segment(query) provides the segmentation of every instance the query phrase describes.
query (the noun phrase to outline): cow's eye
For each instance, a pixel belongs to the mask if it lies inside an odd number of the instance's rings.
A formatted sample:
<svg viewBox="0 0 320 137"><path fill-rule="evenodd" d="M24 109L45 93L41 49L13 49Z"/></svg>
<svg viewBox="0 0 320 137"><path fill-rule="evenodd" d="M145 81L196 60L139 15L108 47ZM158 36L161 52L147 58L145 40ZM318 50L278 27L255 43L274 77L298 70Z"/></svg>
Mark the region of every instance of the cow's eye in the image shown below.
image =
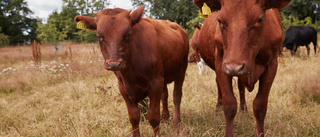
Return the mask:
<svg viewBox="0 0 320 137"><path fill-rule="evenodd" d="M222 22L220 19L217 19L218 22L220 26L221 27L226 30L227 30L227 25L223 23Z"/></svg>
<svg viewBox="0 0 320 137"><path fill-rule="evenodd" d="M104 40L104 38L102 37L98 37L98 40L101 42L105 41Z"/></svg>
<svg viewBox="0 0 320 137"><path fill-rule="evenodd" d="M259 18L257 22L260 23L262 23L264 19L262 16L261 18Z"/></svg>
<svg viewBox="0 0 320 137"><path fill-rule="evenodd" d="M124 38L124 41L130 41L131 35L131 33L127 33Z"/></svg>
<svg viewBox="0 0 320 137"><path fill-rule="evenodd" d="M220 26L222 24L221 20L217 19L217 20L219 23Z"/></svg>

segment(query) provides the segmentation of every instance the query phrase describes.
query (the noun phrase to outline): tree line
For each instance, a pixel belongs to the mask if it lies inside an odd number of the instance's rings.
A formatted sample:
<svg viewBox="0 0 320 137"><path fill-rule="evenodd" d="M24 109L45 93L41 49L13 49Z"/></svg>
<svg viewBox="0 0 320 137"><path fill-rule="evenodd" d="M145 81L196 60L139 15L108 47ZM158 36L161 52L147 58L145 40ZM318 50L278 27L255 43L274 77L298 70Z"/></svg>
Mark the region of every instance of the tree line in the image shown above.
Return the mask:
<svg viewBox="0 0 320 137"><path fill-rule="evenodd" d="M77 15L81 15L94 17L93 11L99 11L107 8L110 4L110 2L105 0L63 0L61 13L56 10L51 13L46 20L32 17L33 11L29 9L25 0L1 0L0 5L0 46L5 45L15 45L22 44L28 41L36 40L42 43L49 43L57 46L60 41L93 42L97 42L96 32L87 30L80 30L76 28L76 24L72 19ZM143 4L146 5L144 17L145 16L155 19L169 20L177 23L186 30L190 37L193 32L193 25L204 21L204 19L199 17L199 10L193 4L193 0L131 0L135 8ZM279 11L283 22L284 30L285 30L291 26L297 26L306 25L315 27L320 32L320 0L293 0L287 9Z"/></svg>

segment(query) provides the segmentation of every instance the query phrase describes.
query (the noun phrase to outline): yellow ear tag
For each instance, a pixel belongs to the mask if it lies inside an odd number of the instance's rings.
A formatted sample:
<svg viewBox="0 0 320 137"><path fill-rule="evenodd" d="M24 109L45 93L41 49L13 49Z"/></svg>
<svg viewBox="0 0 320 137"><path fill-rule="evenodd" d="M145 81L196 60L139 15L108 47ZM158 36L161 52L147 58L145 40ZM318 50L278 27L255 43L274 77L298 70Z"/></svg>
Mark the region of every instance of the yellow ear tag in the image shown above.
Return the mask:
<svg viewBox="0 0 320 137"><path fill-rule="evenodd" d="M86 29L86 28L85 24L81 21L77 22L77 28L80 29Z"/></svg>
<svg viewBox="0 0 320 137"><path fill-rule="evenodd" d="M200 18L207 18L209 16L207 15L202 14L202 13L200 9L199 12Z"/></svg>
<svg viewBox="0 0 320 137"><path fill-rule="evenodd" d="M211 10L209 6L208 8L208 5L204 2L202 7L202 11L203 15L211 15Z"/></svg>

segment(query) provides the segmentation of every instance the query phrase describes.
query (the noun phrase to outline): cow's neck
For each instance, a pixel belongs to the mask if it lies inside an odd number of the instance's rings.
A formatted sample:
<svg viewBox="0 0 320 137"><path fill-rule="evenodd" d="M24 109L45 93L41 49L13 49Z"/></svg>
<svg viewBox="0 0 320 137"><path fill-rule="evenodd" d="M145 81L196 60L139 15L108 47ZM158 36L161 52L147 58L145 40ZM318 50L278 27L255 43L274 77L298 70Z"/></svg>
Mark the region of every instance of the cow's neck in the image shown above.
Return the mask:
<svg viewBox="0 0 320 137"><path fill-rule="evenodd" d="M113 72L117 75L119 82L122 82L124 87L123 95L128 96L129 99L135 103L137 103L141 101L146 97L148 92L150 88L148 81L147 81L144 79L138 79L140 78L136 76L132 69L128 68L115 72Z"/></svg>

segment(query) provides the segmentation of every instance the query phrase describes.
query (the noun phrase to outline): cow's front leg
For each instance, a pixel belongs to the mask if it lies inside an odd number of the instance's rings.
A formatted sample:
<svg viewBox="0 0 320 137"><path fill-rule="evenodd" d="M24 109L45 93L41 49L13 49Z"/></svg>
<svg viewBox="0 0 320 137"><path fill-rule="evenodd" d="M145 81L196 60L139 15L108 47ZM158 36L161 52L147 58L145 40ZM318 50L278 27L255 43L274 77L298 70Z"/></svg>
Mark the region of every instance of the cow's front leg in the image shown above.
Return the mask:
<svg viewBox="0 0 320 137"><path fill-rule="evenodd" d="M168 90L166 85L164 85L162 96L162 119L165 121L167 121L169 118L168 101Z"/></svg>
<svg viewBox="0 0 320 137"><path fill-rule="evenodd" d="M238 80L238 86L240 98L240 110L244 112L247 112L247 108L245 96L245 86L243 82L239 79Z"/></svg>
<svg viewBox="0 0 320 137"><path fill-rule="evenodd" d="M307 50L307 54L309 57L310 52L310 48L308 44L305 45Z"/></svg>
<svg viewBox="0 0 320 137"><path fill-rule="evenodd" d="M221 89L222 97L222 101L224 114L226 121L226 132L225 136L228 137L233 137L233 124L234 118L237 112L237 102L232 89L232 77L230 76L228 76L221 71L222 70L217 69L216 74L217 74L218 82L219 85Z"/></svg>
<svg viewBox="0 0 320 137"><path fill-rule="evenodd" d="M272 64L266 67L265 71L261 76L259 80L259 89L255 99L254 98L253 106L253 110L255 118L256 118L257 130L256 136L261 137L265 136L264 135L264 120L266 115L268 102L268 98L271 87L276 74L277 68L277 58L275 58Z"/></svg>
<svg viewBox="0 0 320 137"><path fill-rule="evenodd" d="M133 137L140 137L139 127L140 117L140 113L138 105L138 103L133 101L128 95L129 94L122 94L126 92L125 91L123 92L121 92L124 99L126 103L127 108L129 116L129 119L132 126L133 133Z"/></svg>
<svg viewBox="0 0 320 137"><path fill-rule="evenodd" d="M220 110L222 106L222 96L221 89L218 83L218 78L216 78L216 82L218 90L218 98L216 106L216 112L220 111Z"/></svg>
<svg viewBox="0 0 320 137"><path fill-rule="evenodd" d="M291 53L292 57L294 57L297 51L298 47L295 45L294 45L292 50Z"/></svg>
<svg viewBox="0 0 320 137"><path fill-rule="evenodd" d="M159 133L160 115L160 100L163 90L164 86L164 79L161 77L157 78L154 78L151 82L151 90L149 93L150 104L147 116L149 122L153 128L154 132L154 136L160 136Z"/></svg>
<svg viewBox="0 0 320 137"><path fill-rule="evenodd" d="M117 73L115 73L118 79L118 87L120 91L120 92L124 99L126 103L127 108L130 122L132 126L133 133L133 137L140 137L139 127L140 117L140 113L138 105L138 102L134 101L128 94L128 92L132 92L134 91L128 91L133 89L129 87L131 86L129 85L125 86L125 85L121 76Z"/></svg>
<svg viewBox="0 0 320 137"><path fill-rule="evenodd" d="M133 137L140 137L139 125L140 119L140 112L138 106L138 104L137 103L133 103L133 102L129 100L130 101L126 101L127 105L127 106L129 117L130 122L132 126L133 133Z"/></svg>

